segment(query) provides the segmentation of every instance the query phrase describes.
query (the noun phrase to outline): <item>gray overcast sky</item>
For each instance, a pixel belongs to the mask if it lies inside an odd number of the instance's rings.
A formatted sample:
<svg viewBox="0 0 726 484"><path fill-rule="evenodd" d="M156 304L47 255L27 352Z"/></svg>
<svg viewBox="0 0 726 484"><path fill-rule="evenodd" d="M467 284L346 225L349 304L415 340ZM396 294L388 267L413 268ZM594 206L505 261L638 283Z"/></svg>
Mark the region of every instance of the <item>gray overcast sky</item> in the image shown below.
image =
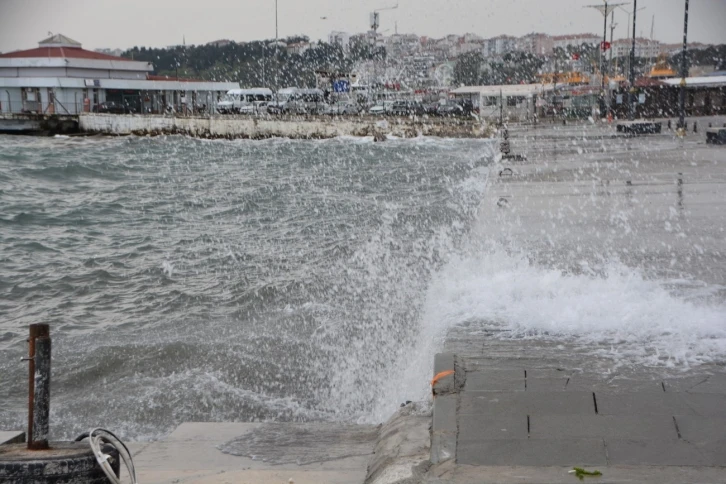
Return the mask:
<svg viewBox="0 0 726 484"><path fill-rule="evenodd" d="M135 45L161 47L181 43L184 35L188 44L198 44L224 38L241 41L275 37L275 0L0 0L0 52L36 47L48 32L62 33L83 43L85 48L127 48ZM396 21L399 33L413 33L435 37L470 32L486 37L507 34L519 36L534 31L557 35L584 32L602 33L602 15L596 11L582 6L601 3L601 0L398 0L399 9L381 12L381 32L394 33ZM371 9L395 5L397 0L278 0L279 33L281 37L296 34L307 34L313 39L326 38L331 29L353 33L366 31ZM684 0L639 0L638 5L646 8L638 14L638 35L650 36L651 20L655 14L654 38L670 43L682 42ZM726 0L690 0L689 40L707 43L726 43ZM616 38L626 36L626 13L616 11Z"/></svg>

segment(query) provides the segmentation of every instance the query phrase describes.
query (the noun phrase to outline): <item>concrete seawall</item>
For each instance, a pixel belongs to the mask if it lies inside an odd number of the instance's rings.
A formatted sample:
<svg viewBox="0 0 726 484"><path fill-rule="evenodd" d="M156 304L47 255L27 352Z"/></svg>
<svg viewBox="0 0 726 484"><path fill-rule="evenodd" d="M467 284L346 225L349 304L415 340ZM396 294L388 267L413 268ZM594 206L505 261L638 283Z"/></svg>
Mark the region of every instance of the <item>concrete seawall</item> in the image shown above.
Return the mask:
<svg viewBox="0 0 726 484"><path fill-rule="evenodd" d="M384 119L372 117L287 117L283 118L240 116L180 117L151 115L81 114L79 125L81 132L123 135L140 135L185 134L191 136L205 138L224 138L263 139L275 137L282 137L294 139L322 139L343 136L382 136L389 135L408 138L420 136L432 136L470 138L489 137L489 131L473 118L388 118Z"/></svg>
<svg viewBox="0 0 726 484"><path fill-rule="evenodd" d="M73 115L8 113L0 113L0 133L21 134L44 134L48 135L66 133L74 133L78 131L78 117Z"/></svg>

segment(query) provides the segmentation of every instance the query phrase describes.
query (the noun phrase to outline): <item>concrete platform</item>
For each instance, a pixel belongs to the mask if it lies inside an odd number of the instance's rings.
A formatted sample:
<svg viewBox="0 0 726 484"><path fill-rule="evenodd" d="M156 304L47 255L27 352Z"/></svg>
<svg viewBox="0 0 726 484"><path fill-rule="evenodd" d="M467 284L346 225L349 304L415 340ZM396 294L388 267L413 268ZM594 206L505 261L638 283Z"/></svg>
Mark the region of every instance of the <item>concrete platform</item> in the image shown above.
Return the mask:
<svg viewBox="0 0 726 484"><path fill-rule="evenodd" d="M688 392L615 391L593 385L594 391L557 391L528 390L501 391L481 390L490 374L501 381L502 368L467 371L465 387L457 396L456 426L458 430L456 453L458 463L477 465L526 465L541 466L564 465L682 465L726 467L726 393L701 394ZM441 404L437 397L433 414ZM472 378L477 384L468 384Z"/></svg>
<svg viewBox="0 0 726 484"><path fill-rule="evenodd" d="M363 482L378 432L377 426L344 426L333 424L190 423L181 425L163 441L131 445L139 482L149 483L249 483L342 484Z"/></svg>
<svg viewBox="0 0 726 484"><path fill-rule="evenodd" d="M450 332L447 349L461 352L437 355L437 362L449 362L455 373L434 392L431 462L435 464L425 482L447 483L492 482L574 482L575 477L567 473L575 466L599 470L604 474L596 482L726 482L726 389L721 385L726 376L720 368L701 369L705 374L685 376L681 370L635 368L601 374L597 368L602 362L588 360L576 347L554 349L551 345L519 341L499 341L490 333L459 327ZM567 382L578 383L571 391ZM434 372L444 371L441 365Z"/></svg>

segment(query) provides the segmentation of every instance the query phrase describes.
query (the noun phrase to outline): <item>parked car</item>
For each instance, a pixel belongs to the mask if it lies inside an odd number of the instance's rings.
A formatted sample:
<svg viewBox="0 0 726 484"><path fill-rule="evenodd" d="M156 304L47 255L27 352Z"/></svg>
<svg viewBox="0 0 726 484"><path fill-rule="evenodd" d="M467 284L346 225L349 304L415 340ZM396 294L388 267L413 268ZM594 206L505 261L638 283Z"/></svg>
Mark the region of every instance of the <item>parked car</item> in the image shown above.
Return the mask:
<svg viewBox="0 0 726 484"><path fill-rule="evenodd" d="M107 101L99 104L96 111L99 113L124 114L131 114L135 112L128 104L124 103L123 104L111 101Z"/></svg>
<svg viewBox="0 0 726 484"><path fill-rule="evenodd" d="M468 99L465 99L460 102L460 104L463 110L463 114L467 116L471 115L474 111L475 110L474 105L472 100Z"/></svg>
<svg viewBox="0 0 726 484"><path fill-rule="evenodd" d="M452 101L448 101L439 105L437 112L438 116L459 116L464 114L464 108L458 103Z"/></svg>
<svg viewBox="0 0 726 484"><path fill-rule="evenodd" d="M237 89L229 90L222 101L217 104L217 111L221 114L225 114L242 113L247 114L259 112L259 107L264 103L271 102L273 93L269 88L253 88L251 89Z"/></svg>
<svg viewBox="0 0 726 484"><path fill-rule="evenodd" d="M325 105L325 107L322 111L323 114L336 115L355 115L360 113L361 109L360 105L354 102L351 101L347 102L342 102Z"/></svg>
<svg viewBox="0 0 726 484"><path fill-rule="evenodd" d="M237 112L240 114L260 114L268 112L268 103L264 101L254 101L253 103L241 105Z"/></svg>
<svg viewBox="0 0 726 484"><path fill-rule="evenodd" d="M374 115L380 115L389 114L393 105L394 101L384 101L375 105L368 110L368 113Z"/></svg>
<svg viewBox="0 0 726 484"><path fill-rule="evenodd" d="M422 103L415 101L395 101L391 108L391 114L396 115L406 116L413 115L422 115L425 113L425 109Z"/></svg>
<svg viewBox="0 0 726 484"><path fill-rule="evenodd" d="M267 112L270 114L286 114L291 112L295 106L295 101L299 93L300 89L296 87L288 87L278 90L273 96L272 101L267 104Z"/></svg>
<svg viewBox="0 0 726 484"><path fill-rule="evenodd" d="M440 105L439 102L432 102L424 104L424 113L431 116L435 116L438 115L438 110Z"/></svg>

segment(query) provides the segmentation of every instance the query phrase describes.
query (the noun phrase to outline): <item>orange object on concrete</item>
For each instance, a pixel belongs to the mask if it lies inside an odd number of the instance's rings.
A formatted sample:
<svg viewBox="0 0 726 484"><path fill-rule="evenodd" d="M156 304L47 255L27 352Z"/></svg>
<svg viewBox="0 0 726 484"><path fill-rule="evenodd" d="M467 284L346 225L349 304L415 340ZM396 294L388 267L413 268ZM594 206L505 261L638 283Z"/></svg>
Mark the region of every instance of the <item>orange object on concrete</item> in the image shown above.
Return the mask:
<svg viewBox="0 0 726 484"><path fill-rule="evenodd" d="M455 373L455 371L453 370L447 370L441 372L434 376L434 377L431 382L431 386L433 387L439 380L445 377Z"/></svg>

